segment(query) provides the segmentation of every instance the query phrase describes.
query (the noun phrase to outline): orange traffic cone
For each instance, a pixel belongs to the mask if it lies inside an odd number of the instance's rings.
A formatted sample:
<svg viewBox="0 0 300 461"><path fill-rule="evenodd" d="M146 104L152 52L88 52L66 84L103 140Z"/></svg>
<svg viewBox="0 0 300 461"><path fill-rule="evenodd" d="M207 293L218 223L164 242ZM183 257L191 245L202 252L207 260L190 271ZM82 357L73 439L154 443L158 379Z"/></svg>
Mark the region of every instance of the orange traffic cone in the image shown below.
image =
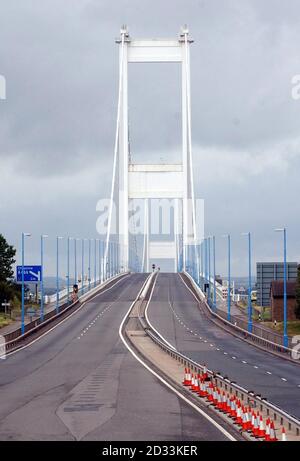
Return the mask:
<svg viewBox="0 0 300 461"><path fill-rule="evenodd" d="M184 377L182 384L185 386L189 385L188 384L188 372L187 368L185 368Z"/></svg>
<svg viewBox="0 0 300 461"><path fill-rule="evenodd" d="M266 422L265 438L265 441L270 441L270 419L268 418Z"/></svg>
<svg viewBox="0 0 300 461"><path fill-rule="evenodd" d="M200 392L199 391L199 381L197 377L195 377L194 380L194 385L192 391L196 393Z"/></svg>
<svg viewBox="0 0 300 461"><path fill-rule="evenodd" d="M252 433L254 437L258 437L259 430L258 421L257 415L254 412L253 420Z"/></svg>
<svg viewBox="0 0 300 461"><path fill-rule="evenodd" d="M247 431L248 427L248 423L247 410L245 410L243 411L242 422L242 431Z"/></svg>
<svg viewBox="0 0 300 461"><path fill-rule="evenodd" d="M265 429L263 420L262 415L260 415L259 424L258 437L263 438L265 437Z"/></svg>
<svg viewBox="0 0 300 461"><path fill-rule="evenodd" d="M191 374L191 382L189 388L190 386L190 390L193 390L194 384L194 376L195 375Z"/></svg>
<svg viewBox="0 0 300 461"><path fill-rule="evenodd" d="M186 371L186 383L183 385L187 386L190 386L191 384L191 373L189 368L187 368Z"/></svg>
<svg viewBox="0 0 300 461"><path fill-rule="evenodd" d="M282 441L287 441L285 428L283 426L281 432L282 433L281 440Z"/></svg>
<svg viewBox="0 0 300 461"><path fill-rule="evenodd" d="M275 432L274 422L272 421L271 420L270 427L270 441L277 441L276 435Z"/></svg>
<svg viewBox="0 0 300 461"><path fill-rule="evenodd" d="M236 424L241 425L242 425L242 410L240 400L237 405L237 409Z"/></svg>

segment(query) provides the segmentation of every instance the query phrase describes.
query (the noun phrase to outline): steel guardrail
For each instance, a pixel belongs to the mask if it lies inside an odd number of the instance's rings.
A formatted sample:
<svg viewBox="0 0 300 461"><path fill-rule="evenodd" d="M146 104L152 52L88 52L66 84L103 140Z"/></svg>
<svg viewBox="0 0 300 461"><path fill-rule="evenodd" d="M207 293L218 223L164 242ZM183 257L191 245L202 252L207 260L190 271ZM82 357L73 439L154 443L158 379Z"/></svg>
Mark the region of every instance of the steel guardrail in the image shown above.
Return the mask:
<svg viewBox="0 0 300 461"><path fill-rule="evenodd" d="M26 325L28 329L24 334L20 334L14 338L6 342L6 338L10 336L16 334L21 331L21 327L3 336L5 340L5 343L0 344L0 359L7 352L18 349L18 344L23 342L26 338L53 322L71 309L76 306L80 307L81 303L85 301L95 294L95 292L101 289L118 278L121 278L129 273L123 273L115 276L107 280L102 284L92 288L89 292L85 293L76 301L70 304L66 303L60 306L60 311L55 314L55 309L45 314L45 317L50 316L40 323L40 318L33 321ZM29 324L35 324L35 326L28 328Z"/></svg>
<svg viewBox="0 0 300 461"><path fill-rule="evenodd" d="M206 368L207 373L214 382L222 389L233 394L243 402L248 405L259 410L261 412L265 411L266 414L281 425L284 425L298 437L300 434L300 420L295 416L286 412L272 403L267 401L267 399L256 393L248 390L230 379L210 370L169 346L153 332L151 327L144 316L141 313L138 318L142 327L147 335L165 352L170 356L181 363L185 367L189 368L196 373L201 373ZM151 285L150 283L148 289Z"/></svg>
<svg viewBox="0 0 300 461"><path fill-rule="evenodd" d="M232 329L239 332L245 339L251 339L255 342L261 343L262 345L267 346L272 349L276 351L285 353L291 355L293 351L293 349L277 343L272 342L272 341L257 335L246 330L239 326L234 324L221 316L217 313L213 311L207 302L206 298L201 290L190 275L186 272L182 273L187 276L190 281L193 285L194 289L195 289L199 292L199 296L201 301L212 316L218 318L221 322L226 324ZM293 362L297 363L297 359L290 359L294 361Z"/></svg>

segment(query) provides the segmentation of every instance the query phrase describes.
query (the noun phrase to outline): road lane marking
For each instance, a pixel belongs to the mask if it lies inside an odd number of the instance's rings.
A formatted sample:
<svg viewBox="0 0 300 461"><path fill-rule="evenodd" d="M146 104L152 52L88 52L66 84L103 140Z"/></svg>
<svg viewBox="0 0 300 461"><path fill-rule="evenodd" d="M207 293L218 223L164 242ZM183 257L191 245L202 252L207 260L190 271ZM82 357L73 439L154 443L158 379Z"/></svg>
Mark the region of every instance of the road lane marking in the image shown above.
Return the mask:
<svg viewBox="0 0 300 461"><path fill-rule="evenodd" d="M149 308L153 293L156 285L156 280L155 283L154 283L150 294L149 299L145 308L145 312L144 313L146 320L155 333L170 347L175 350L176 350L175 346L173 345L165 339L153 325L150 321L148 314L148 308Z"/></svg>
<svg viewBox="0 0 300 461"><path fill-rule="evenodd" d="M157 373L153 370L139 357L137 355L133 349L126 342L122 332L123 326L134 305L136 301L136 299L130 307L128 311L125 315L120 325L119 330L119 335L123 343L128 350L136 359L138 361L151 373L158 379L167 387L171 390L180 398L193 408L205 418L212 424L224 435L231 441L236 441L236 439L227 431L200 408L190 401L184 396L176 389L170 384L166 381Z"/></svg>
<svg viewBox="0 0 300 461"><path fill-rule="evenodd" d="M6 352L6 357L8 357L17 353L25 349L34 344L47 335L59 326L61 325L71 318L81 310L86 304L90 302L96 297L101 295L117 286L121 281L129 277L130 275L131 274L126 274L128 275L123 276L116 281L112 286L105 289L100 293L98 292L91 296L91 298L90 298L85 301L83 301L81 305L72 313L62 320L56 324L50 329L38 337L27 344L17 349L10 352ZM110 282L114 282L113 280Z"/></svg>

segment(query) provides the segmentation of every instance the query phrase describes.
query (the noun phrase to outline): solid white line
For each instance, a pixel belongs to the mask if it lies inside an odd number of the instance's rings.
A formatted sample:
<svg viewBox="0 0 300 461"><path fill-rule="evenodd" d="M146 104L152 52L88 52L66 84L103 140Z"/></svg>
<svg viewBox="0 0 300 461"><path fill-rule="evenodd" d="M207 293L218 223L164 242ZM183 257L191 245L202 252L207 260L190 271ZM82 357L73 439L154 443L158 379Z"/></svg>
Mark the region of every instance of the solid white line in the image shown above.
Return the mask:
<svg viewBox="0 0 300 461"><path fill-rule="evenodd" d="M158 379L167 387L171 390L180 398L192 407L212 424L231 441L236 441L236 439L220 425L202 410L184 396L179 392L171 385L164 379L147 365L142 359L140 359L130 346L126 342L122 332L123 326L133 306L136 301L134 301L131 305L128 311L125 315L123 319L119 328L119 335L121 339L125 346L128 350L135 358L139 362L151 373Z"/></svg>
<svg viewBox="0 0 300 461"><path fill-rule="evenodd" d="M10 352L8 352L4 355L7 357L17 353L27 348L35 343L51 332L56 328L68 320L80 311L85 305L87 303L94 299L97 296L99 296L115 287L116 285L129 276L129 274L122 277L115 283L115 284L101 292L102 293L96 293L89 299L83 302L79 308L71 314L51 328L44 333L40 336L26 345L20 348Z"/></svg>
<svg viewBox="0 0 300 461"><path fill-rule="evenodd" d="M174 350L176 351L177 349L161 335L158 331L153 325L150 321L149 318L148 314L148 310L152 297L156 283L157 277L154 283L150 294L149 299L145 308L145 316L146 320L155 333L170 347Z"/></svg>

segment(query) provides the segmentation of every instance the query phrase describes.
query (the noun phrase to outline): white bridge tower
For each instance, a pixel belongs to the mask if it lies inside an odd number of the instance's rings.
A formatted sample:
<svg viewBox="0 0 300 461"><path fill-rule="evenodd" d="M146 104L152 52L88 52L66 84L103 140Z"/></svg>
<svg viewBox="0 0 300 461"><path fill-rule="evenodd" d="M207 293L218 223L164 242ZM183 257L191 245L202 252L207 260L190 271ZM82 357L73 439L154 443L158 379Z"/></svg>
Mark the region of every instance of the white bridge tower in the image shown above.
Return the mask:
<svg viewBox="0 0 300 461"><path fill-rule="evenodd" d="M125 270L129 270L129 204L132 199L142 199L144 203L145 219L143 261L143 271L149 271L149 259L174 259L174 268L177 272L179 258L181 258L181 267L185 270L187 245L196 245L196 221L193 178L191 132L190 61L190 47L191 41L187 27L182 28L180 35L177 39L132 39L129 35L127 28L122 26L120 38L116 41L119 45L119 88L117 122L115 143L111 203L108 221L107 241L105 262L108 256L107 251L111 233L112 214L115 205L117 213L117 227L118 241L120 245L120 263ZM130 162L129 157L128 97L128 63L166 63L175 62L181 64L182 118L182 157L180 163L172 164L135 164ZM174 241L152 241L149 237L149 200L162 198L171 199L174 203Z"/></svg>

